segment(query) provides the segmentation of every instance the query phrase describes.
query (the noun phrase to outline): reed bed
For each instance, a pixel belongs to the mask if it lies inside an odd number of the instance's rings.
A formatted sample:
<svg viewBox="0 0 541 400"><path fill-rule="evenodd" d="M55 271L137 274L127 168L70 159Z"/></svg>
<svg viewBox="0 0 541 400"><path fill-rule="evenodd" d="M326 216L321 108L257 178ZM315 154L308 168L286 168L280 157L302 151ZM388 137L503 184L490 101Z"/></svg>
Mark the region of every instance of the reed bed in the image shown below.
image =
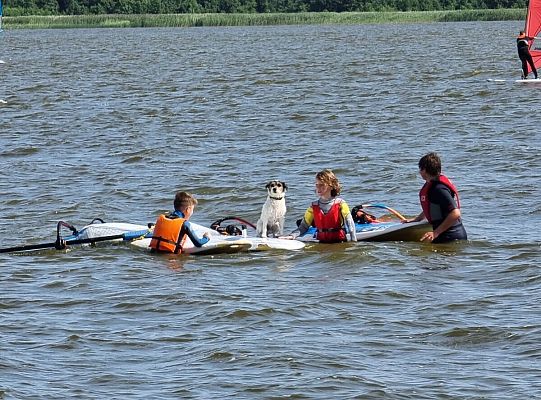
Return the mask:
<svg viewBox="0 0 541 400"><path fill-rule="evenodd" d="M522 9L484 9L478 10L387 12L353 12L337 13L333 12L317 13L276 13L254 14L154 14L110 15L37 16L22 16L4 17L2 26L6 29L79 28L144 27L190 27L213 26L247 26L280 25L333 24L367 24L472 21L524 20L526 11Z"/></svg>

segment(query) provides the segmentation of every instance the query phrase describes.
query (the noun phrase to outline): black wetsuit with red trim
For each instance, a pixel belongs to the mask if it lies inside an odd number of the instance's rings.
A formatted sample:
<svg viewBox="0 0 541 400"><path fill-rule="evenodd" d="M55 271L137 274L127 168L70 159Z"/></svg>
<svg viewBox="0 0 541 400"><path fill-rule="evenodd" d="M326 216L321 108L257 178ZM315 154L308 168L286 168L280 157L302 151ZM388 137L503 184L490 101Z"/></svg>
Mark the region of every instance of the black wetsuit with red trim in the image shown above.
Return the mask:
<svg viewBox="0 0 541 400"><path fill-rule="evenodd" d="M441 181L433 181L426 183L421 192L422 196L426 190L426 205L425 216L431 224L435 231L438 227L453 210L461 208L457 202L458 197L456 189L452 188ZM449 242L455 240L467 240L467 234L460 217L453 225L435 239L432 243L440 243ZM422 204L424 199L421 197Z"/></svg>

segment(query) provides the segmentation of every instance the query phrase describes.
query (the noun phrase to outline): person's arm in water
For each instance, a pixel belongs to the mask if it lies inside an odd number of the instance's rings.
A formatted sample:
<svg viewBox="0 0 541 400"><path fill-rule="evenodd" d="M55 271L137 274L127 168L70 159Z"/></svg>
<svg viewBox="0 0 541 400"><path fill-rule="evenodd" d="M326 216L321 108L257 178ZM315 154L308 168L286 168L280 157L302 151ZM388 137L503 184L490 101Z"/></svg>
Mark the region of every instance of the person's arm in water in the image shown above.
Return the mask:
<svg viewBox="0 0 541 400"><path fill-rule="evenodd" d="M432 242L440 235L454 225L461 216L460 209L456 208L451 211L439 226L433 231L425 233L422 237L420 241L428 241Z"/></svg>

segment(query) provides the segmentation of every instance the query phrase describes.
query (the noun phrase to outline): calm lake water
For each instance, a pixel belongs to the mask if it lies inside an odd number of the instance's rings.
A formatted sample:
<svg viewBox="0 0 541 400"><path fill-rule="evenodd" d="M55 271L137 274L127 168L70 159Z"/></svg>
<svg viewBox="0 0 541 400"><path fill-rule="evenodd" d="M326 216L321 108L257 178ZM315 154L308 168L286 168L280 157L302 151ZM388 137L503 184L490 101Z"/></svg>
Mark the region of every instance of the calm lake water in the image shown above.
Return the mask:
<svg viewBox="0 0 541 400"><path fill-rule="evenodd" d="M54 241L56 223L62 219L80 228L97 216L109 221L148 223L171 207L175 190L192 191L201 201L192 220L207 225L219 217L234 214L256 222L265 197L264 184L275 177L289 183L287 227L290 231L314 197L314 174L325 167L334 169L343 184L343 196L351 205L381 201L410 216L419 213L417 193L422 183L417 171L417 159L433 149L443 157L444 171L461 190L463 219L470 239L467 243L437 246L423 243L361 243L330 246L314 245L302 251L180 258L157 256L117 246L20 255L0 254L0 399L105 398L178 399L529 399L541 397L541 255L541 153L538 109L541 87L487 82L488 78L516 79L521 75L513 37L524 23L510 22L397 25L160 29L38 30L5 31L0 37L0 185L0 247Z"/></svg>

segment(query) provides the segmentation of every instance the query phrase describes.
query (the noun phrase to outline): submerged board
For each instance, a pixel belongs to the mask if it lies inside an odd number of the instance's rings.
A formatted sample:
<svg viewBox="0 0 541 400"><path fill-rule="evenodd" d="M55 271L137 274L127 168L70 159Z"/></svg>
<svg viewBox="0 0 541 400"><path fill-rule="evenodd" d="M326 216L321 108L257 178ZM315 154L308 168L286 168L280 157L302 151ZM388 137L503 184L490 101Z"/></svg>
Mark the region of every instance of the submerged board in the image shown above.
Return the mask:
<svg viewBox="0 0 541 400"><path fill-rule="evenodd" d="M358 241L420 241L421 237L427 232L432 230L432 226L425 221L408 223L394 222L383 222L363 224L356 224L356 236ZM315 236L316 232L315 228L310 228L306 234L297 238L299 240L307 242L317 242Z"/></svg>
<svg viewBox="0 0 541 400"><path fill-rule="evenodd" d="M183 253L201 255L235 253L251 251L282 250L298 250L303 248L305 244L297 240L274 238L266 238L235 236L229 236L223 235L211 229L195 223L190 222L192 228L196 234L201 238L206 231L210 236L210 241L200 247L196 247L187 237L183 247ZM84 239L123 234L126 237L116 240L121 241L129 241L130 245L138 248L150 251L150 245L152 230L143 225L127 223L97 223L85 226L78 234L77 238Z"/></svg>
<svg viewBox="0 0 541 400"><path fill-rule="evenodd" d="M249 251L252 246L250 242L241 239L234 241L210 241L201 247L191 246L185 244L182 253L187 254L208 255L225 254L229 254ZM142 238L130 242L130 245L141 249L150 250L150 246L151 238Z"/></svg>

